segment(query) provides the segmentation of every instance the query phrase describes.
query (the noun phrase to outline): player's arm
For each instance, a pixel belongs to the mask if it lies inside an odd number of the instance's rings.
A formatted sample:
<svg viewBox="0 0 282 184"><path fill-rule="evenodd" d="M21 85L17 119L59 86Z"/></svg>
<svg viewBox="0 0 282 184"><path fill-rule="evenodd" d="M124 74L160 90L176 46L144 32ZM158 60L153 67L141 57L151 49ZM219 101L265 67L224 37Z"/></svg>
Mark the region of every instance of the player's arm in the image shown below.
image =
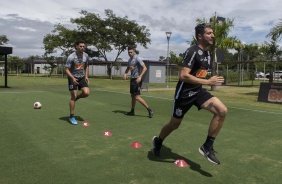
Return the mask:
<svg viewBox="0 0 282 184"><path fill-rule="evenodd" d="M71 73L68 67L67 68L66 66L65 71L68 76L68 77L72 79L75 85L76 84L77 85L78 84L77 80Z"/></svg>
<svg viewBox="0 0 282 184"><path fill-rule="evenodd" d="M190 68L186 67L182 67L180 71L179 77L180 81L181 81L192 84L205 85L214 85L225 82L224 81L224 78L221 76L214 76L208 79L202 78L198 78L190 74L191 70Z"/></svg>
<svg viewBox="0 0 282 184"><path fill-rule="evenodd" d="M136 81L137 81L138 84L142 79L143 76L147 70L147 68L145 64L143 64L142 66L141 64L142 70L142 71L140 75L139 76Z"/></svg>
<svg viewBox="0 0 282 184"><path fill-rule="evenodd" d="M123 73L123 78L125 81L127 77L127 73L129 72L129 66L127 66L127 67L124 74Z"/></svg>
<svg viewBox="0 0 282 184"><path fill-rule="evenodd" d="M89 84L89 77L88 79L89 75L89 68L88 63L86 63L85 68L85 79L88 84Z"/></svg>

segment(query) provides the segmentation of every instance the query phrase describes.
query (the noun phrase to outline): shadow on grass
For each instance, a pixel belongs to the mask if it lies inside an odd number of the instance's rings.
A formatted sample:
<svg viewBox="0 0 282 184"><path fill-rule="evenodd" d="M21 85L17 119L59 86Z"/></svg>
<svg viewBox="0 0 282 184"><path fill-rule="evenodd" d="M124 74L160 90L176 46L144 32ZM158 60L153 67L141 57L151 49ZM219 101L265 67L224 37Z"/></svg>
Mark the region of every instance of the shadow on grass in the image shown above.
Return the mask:
<svg viewBox="0 0 282 184"><path fill-rule="evenodd" d="M245 93L246 95L251 96L258 96L258 92L251 92L249 93Z"/></svg>
<svg viewBox="0 0 282 184"><path fill-rule="evenodd" d="M135 115L129 115L125 114L129 112L128 111L116 110L115 110L111 112L118 113L122 114L126 116L131 116L142 117L146 117L148 116L141 115L137 115L135 112Z"/></svg>
<svg viewBox="0 0 282 184"><path fill-rule="evenodd" d="M66 117L60 117L59 119L68 123L71 124L69 120L69 116L64 116ZM84 119L79 116L75 116L76 120L79 121L84 121Z"/></svg>
<svg viewBox="0 0 282 184"><path fill-rule="evenodd" d="M160 157L155 157L152 152L153 151L149 151L147 156L149 160L153 161L160 162L174 163L176 161L174 160L180 159L180 158L187 162L190 167L190 169L191 169L198 172L204 176L208 177L212 177L213 176L209 173L203 170L202 170L200 165L194 162L193 161L183 157L177 154L172 152L171 149L163 145L161 151L161 153ZM166 160L168 159L173 159L174 161Z"/></svg>

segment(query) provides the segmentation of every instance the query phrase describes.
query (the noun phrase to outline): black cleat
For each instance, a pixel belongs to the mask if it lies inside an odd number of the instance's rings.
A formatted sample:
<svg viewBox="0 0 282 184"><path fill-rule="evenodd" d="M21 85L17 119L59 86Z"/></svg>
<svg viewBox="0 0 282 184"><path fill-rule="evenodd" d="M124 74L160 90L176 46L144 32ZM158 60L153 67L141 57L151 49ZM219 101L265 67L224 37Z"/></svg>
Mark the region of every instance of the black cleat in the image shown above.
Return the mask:
<svg viewBox="0 0 282 184"><path fill-rule="evenodd" d="M160 156L160 152L162 145L162 143L159 143L158 140L159 138L156 136L154 136L152 140L152 147L153 145L152 151L155 156L158 157Z"/></svg>
<svg viewBox="0 0 282 184"><path fill-rule="evenodd" d="M152 109L150 109L148 110L149 114L149 118L152 118L153 117L153 113L154 113Z"/></svg>
<svg viewBox="0 0 282 184"><path fill-rule="evenodd" d="M135 116L135 113L131 111L126 113L125 114L125 115L130 116Z"/></svg>
<svg viewBox="0 0 282 184"><path fill-rule="evenodd" d="M203 146L202 145L199 149L199 152L209 160L207 161L209 161L215 164L220 164L220 162L215 156L214 152L215 152L212 146L210 149L207 149Z"/></svg>

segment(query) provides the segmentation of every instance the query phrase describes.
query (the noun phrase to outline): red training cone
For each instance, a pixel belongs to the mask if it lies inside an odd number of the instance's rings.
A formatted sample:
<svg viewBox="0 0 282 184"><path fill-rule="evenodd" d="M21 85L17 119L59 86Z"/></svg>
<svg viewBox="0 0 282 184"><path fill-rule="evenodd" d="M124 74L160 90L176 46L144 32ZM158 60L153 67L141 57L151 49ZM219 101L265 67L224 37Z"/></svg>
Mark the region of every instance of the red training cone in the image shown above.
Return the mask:
<svg viewBox="0 0 282 184"><path fill-rule="evenodd" d="M112 136L112 133L109 131L105 131L103 134L103 136Z"/></svg>
<svg viewBox="0 0 282 184"><path fill-rule="evenodd" d="M175 166L182 167L187 167L188 165L183 159L179 159L175 161L174 164Z"/></svg>
<svg viewBox="0 0 282 184"><path fill-rule="evenodd" d="M81 125L84 126L89 126L91 125L87 122L85 122Z"/></svg>
<svg viewBox="0 0 282 184"><path fill-rule="evenodd" d="M131 146L133 148L141 148L143 146L138 142L136 141L132 143Z"/></svg>

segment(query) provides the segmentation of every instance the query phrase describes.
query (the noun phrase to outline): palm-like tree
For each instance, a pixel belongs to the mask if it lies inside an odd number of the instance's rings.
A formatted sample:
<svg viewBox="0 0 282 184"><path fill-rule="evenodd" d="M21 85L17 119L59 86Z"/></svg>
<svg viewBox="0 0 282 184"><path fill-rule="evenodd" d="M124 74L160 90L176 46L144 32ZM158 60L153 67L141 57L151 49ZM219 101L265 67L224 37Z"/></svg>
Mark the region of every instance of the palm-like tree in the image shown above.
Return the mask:
<svg viewBox="0 0 282 184"><path fill-rule="evenodd" d="M273 41L274 40L279 40L277 39L281 36L282 32L282 19L279 20L281 21L277 24L272 28L271 27L270 33L265 37L271 37Z"/></svg>

